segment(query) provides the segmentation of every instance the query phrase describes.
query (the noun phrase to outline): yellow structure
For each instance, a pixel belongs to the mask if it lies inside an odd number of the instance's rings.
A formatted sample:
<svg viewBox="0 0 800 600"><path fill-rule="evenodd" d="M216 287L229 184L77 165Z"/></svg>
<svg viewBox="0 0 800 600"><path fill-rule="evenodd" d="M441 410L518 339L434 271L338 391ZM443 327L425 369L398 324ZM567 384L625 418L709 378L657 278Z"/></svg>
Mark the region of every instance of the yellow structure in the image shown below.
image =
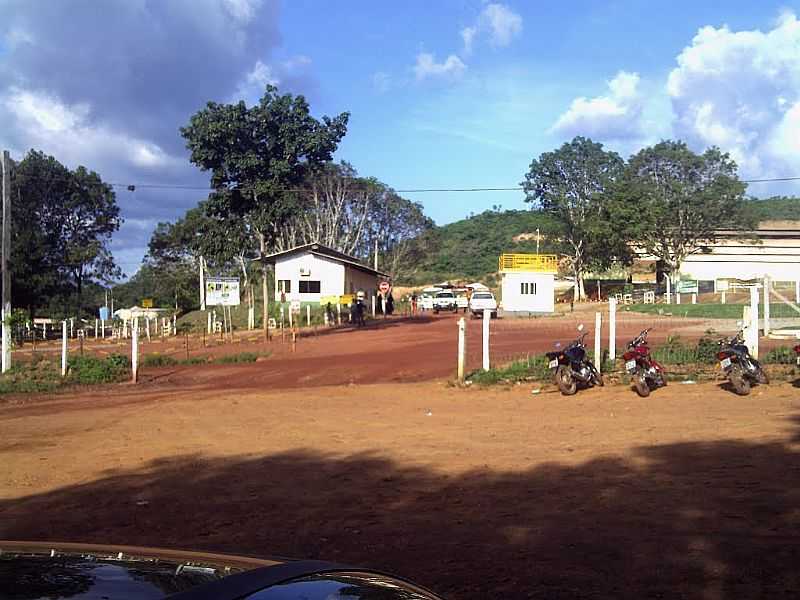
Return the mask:
<svg viewBox="0 0 800 600"><path fill-rule="evenodd" d="M527 272L548 273L557 274L558 268L558 261L556 255L533 254L504 254L499 257L499 270L501 273L512 272Z"/></svg>

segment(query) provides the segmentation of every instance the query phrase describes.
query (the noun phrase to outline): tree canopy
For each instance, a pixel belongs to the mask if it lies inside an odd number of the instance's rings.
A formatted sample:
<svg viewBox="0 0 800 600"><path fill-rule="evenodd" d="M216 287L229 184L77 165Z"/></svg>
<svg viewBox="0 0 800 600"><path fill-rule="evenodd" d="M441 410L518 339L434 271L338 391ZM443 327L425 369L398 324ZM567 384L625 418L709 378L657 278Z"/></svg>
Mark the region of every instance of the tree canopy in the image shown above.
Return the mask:
<svg viewBox="0 0 800 600"><path fill-rule="evenodd" d="M583 275L589 266L604 267L628 254L625 244L611 244L603 232L606 227L605 211L611 199L615 184L623 174L624 160L614 152L604 150L602 145L584 137L577 137L554 151L543 153L539 158L533 160L522 184L526 197L526 202L536 204L555 218L561 225L563 240L568 247L576 283L576 298L583 296Z"/></svg>

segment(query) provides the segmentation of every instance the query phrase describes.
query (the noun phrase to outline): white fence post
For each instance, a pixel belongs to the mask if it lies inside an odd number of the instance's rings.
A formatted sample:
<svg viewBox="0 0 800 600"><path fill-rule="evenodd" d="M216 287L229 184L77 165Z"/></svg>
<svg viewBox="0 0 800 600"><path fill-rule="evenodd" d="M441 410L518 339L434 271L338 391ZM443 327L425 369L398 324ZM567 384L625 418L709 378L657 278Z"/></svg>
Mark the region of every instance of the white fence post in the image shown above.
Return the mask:
<svg viewBox="0 0 800 600"><path fill-rule="evenodd" d="M597 370L599 373L601 370L601 332L602 320L601 313L597 312L595 319L594 353L594 363Z"/></svg>
<svg viewBox="0 0 800 600"><path fill-rule="evenodd" d="M692 293L691 296L691 304L697 304L697 295L696 293Z"/></svg>
<svg viewBox="0 0 800 600"><path fill-rule="evenodd" d="M677 291L675 295L676 299L676 304L679 305L681 304L681 294L678 292Z"/></svg>
<svg viewBox="0 0 800 600"><path fill-rule="evenodd" d="M372 296L372 317L375 318L376 316L376 298L374 294Z"/></svg>
<svg viewBox="0 0 800 600"><path fill-rule="evenodd" d="M666 276L666 301L667 305L672 303L671 282L670 276Z"/></svg>
<svg viewBox="0 0 800 600"><path fill-rule="evenodd" d="M749 349L751 354L754 358L758 358L759 342L759 320L758 316L759 308L759 295L756 287L752 286L750 289L751 298L750 309L750 338Z"/></svg>
<svg viewBox="0 0 800 600"><path fill-rule="evenodd" d="M341 313L341 304L339 303L337 303L337 319L338 325L341 325L342 324Z"/></svg>
<svg viewBox="0 0 800 600"><path fill-rule="evenodd" d="M62 377L65 377L67 373L67 357L68 351L67 322L65 319L62 323L62 352L61 371Z"/></svg>
<svg viewBox="0 0 800 600"><path fill-rule="evenodd" d="M615 361L616 343L616 315L617 303L615 298L609 298L609 359L612 363Z"/></svg>
<svg viewBox="0 0 800 600"><path fill-rule="evenodd" d="M461 317L458 322L458 358L457 373L458 381L463 382L464 378L466 344L465 333L466 323L464 317Z"/></svg>
<svg viewBox="0 0 800 600"><path fill-rule="evenodd" d="M291 308L291 306L288 312L288 324L290 331L293 327L293 312Z"/></svg>
<svg viewBox="0 0 800 600"><path fill-rule="evenodd" d="M311 325L311 312L310 305L307 305L306 308L307 326L310 327Z"/></svg>
<svg viewBox="0 0 800 600"><path fill-rule="evenodd" d="M131 330L131 355L132 377L132 382L137 384L138 378L138 351L139 353L138 344L138 317L133 319Z"/></svg>
<svg viewBox="0 0 800 600"><path fill-rule="evenodd" d="M211 311L207 311L207 332L209 335L213 333L212 320L212 315Z"/></svg>
<svg viewBox="0 0 800 600"><path fill-rule="evenodd" d="M763 326L764 332L763 334L766 338L770 333L770 294L771 282L769 277L765 276L763 280L763 301L764 305L763 310Z"/></svg>
<svg viewBox="0 0 800 600"><path fill-rule="evenodd" d="M487 310L483 310L483 326L482 333L483 331L482 346L482 366L484 371L488 371L490 368L490 345L489 343L490 329L491 311Z"/></svg>
<svg viewBox="0 0 800 600"><path fill-rule="evenodd" d="M726 304L726 293L727 292L723 291L721 293L721 304Z"/></svg>

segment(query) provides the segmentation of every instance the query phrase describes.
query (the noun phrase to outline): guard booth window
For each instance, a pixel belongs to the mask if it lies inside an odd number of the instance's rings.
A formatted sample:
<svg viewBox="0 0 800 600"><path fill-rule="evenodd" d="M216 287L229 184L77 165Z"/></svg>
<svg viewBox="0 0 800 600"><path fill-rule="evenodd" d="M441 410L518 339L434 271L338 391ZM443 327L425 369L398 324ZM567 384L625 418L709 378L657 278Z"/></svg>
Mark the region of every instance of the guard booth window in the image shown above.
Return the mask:
<svg viewBox="0 0 800 600"><path fill-rule="evenodd" d="M302 293L318 294L321 290L321 283L319 280L315 281L311 280L300 280L299 283L299 292Z"/></svg>
<svg viewBox="0 0 800 600"><path fill-rule="evenodd" d="M536 282L521 282L521 288L520 293L523 295L536 295Z"/></svg>
<svg viewBox="0 0 800 600"><path fill-rule="evenodd" d="M288 294L291 293L291 280L278 280L278 290L279 292Z"/></svg>

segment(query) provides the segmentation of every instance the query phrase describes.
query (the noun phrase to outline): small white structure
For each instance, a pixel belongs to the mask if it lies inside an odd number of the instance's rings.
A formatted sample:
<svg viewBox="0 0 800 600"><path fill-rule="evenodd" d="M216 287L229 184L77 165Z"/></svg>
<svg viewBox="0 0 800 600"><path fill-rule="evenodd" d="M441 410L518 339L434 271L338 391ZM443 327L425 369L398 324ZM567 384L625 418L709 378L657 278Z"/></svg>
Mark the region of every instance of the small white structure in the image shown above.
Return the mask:
<svg viewBox="0 0 800 600"><path fill-rule="evenodd" d="M502 294L502 308L504 313L536 314L551 313L555 312L555 276L557 272L557 257L553 255L525 254L505 254L500 257L499 264L499 270L502 276L501 290Z"/></svg>
<svg viewBox="0 0 800 600"><path fill-rule="evenodd" d="M275 275L275 302L297 300L304 302L320 302L322 297L339 296L355 293L359 290L364 290L368 296L376 289L380 281L388 276L363 264L355 257L339 252L316 243L311 243L264 257L264 261L274 265Z"/></svg>

